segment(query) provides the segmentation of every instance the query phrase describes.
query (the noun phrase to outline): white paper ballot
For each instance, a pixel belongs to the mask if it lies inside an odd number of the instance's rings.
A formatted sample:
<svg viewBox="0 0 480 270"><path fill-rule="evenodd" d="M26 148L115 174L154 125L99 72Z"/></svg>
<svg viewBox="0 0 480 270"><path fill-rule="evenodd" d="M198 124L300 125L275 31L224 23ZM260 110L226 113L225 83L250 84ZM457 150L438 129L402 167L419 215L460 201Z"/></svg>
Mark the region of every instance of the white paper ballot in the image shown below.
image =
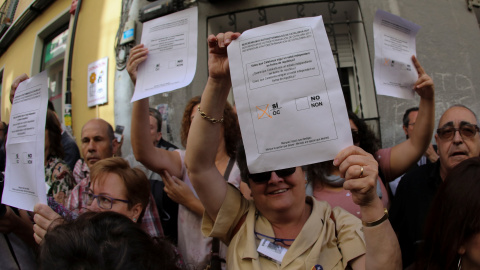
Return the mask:
<svg viewBox="0 0 480 270"><path fill-rule="evenodd" d="M416 48L415 37L421 27L400 17L381 10L377 10L375 17L373 26L374 34L375 52L374 77L377 94L390 96L407 99L413 99L415 93L412 89L414 84L418 78L418 74L412 61L411 56L416 54Z"/></svg>
<svg viewBox="0 0 480 270"><path fill-rule="evenodd" d="M196 70L197 52L198 12L198 7L194 7L149 21L144 23L141 41L149 51L147 60L138 66L137 79L135 89L131 102L161 93L181 88L189 85L192 81Z"/></svg>
<svg viewBox="0 0 480 270"><path fill-rule="evenodd" d="M33 211L35 203L42 203L47 204L44 167L45 126L48 97L48 81L47 72L45 71L21 83L16 90L11 112L6 148L6 160L5 183L2 200L4 204L30 211Z"/></svg>
<svg viewBox="0 0 480 270"><path fill-rule="evenodd" d="M249 172L255 173L320 162L333 159L340 150L352 144L352 137L344 99L332 53L321 16L285 21L245 31L239 38L228 46L228 54L234 94L243 140L245 147Z"/></svg>

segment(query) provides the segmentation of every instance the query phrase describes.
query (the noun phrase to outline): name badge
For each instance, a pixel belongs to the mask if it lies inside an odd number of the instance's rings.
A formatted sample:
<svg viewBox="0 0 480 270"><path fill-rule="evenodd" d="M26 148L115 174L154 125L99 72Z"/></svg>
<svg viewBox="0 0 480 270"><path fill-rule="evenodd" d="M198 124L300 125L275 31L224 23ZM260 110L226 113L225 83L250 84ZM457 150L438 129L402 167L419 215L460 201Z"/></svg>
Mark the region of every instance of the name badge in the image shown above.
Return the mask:
<svg viewBox="0 0 480 270"><path fill-rule="evenodd" d="M262 239L258 248L257 247L257 252L261 255L279 264L281 264L283 258L287 251L287 249L274 243L269 241L270 240Z"/></svg>

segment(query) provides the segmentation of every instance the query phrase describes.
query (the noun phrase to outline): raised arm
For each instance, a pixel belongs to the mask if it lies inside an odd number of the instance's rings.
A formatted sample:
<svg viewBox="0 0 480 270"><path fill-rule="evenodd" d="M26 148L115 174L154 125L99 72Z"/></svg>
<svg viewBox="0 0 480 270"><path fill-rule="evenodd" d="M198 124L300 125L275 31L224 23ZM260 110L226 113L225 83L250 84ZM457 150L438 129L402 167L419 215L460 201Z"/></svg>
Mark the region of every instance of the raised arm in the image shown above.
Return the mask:
<svg viewBox="0 0 480 270"><path fill-rule="evenodd" d="M433 80L427 75L415 56L412 56L412 60L418 73L418 77L419 77L414 86L415 90L420 97L420 101L418 114L413 131L413 135L407 140L393 147L391 151L390 159L392 179L388 180L393 180L407 171L414 163L418 161L425 152L429 146L431 141L434 127L435 114L434 89Z"/></svg>
<svg viewBox="0 0 480 270"><path fill-rule="evenodd" d="M134 102L132 111L131 134L131 142L134 155L137 161L141 162L144 166L153 171L159 173L163 170L168 170L173 175L179 178L182 178L182 166L180 156L178 153L155 147L151 141L144 136L150 132L149 127L149 105L148 98L145 98L138 101ZM138 65L147 59L148 49L141 44L131 49L129 59L127 63L127 70L134 84L136 83Z"/></svg>
<svg viewBox="0 0 480 270"><path fill-rule="evenodd" d="M191 126L187 142L186 161L190 179L208 215L214 220L225 197L227 186L226 182L221 174L215 166L215 158L217 151L221 129L221 123L213 123L212 118L219 120L223 117L224 108L231 86L227 48L231 41L239 37L240 33L225 32L216 36L212 35L208 36L209 58L208 62L209 68L209 77L201 99L201 103L199 109L207 116L203 116L197 111Z"/></svg>
<svg viewBox="0 0 480 270"><path fill-rule="evenodd" d="M341 176L345 178L344 188L351 191L354 203L360 206L366 245L366 253L350 262L353 270L376 269L402 269L401 253L397 237L386 215L383 204L376 193L376 188L378 173L378 164L372 156L359 147L354 146L350 146L339 153L334 161L334 165L339 166Z"/></svg>

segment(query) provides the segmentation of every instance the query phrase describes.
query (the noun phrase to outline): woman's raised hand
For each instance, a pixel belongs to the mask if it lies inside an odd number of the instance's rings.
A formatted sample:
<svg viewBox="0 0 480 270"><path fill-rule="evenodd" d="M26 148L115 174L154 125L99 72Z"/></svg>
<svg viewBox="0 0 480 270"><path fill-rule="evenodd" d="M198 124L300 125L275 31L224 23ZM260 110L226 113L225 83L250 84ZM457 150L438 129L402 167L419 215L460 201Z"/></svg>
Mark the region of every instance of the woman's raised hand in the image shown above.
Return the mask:
<svg viewBox="0 0 480 270"><path fill-rule="evenodd" d="M237 39L241 34L239 33L227 32L225 33L220 33L216 35L209 35L207 40L209 51L209 57L208 61L209 71L209 77L213 79L230 79L229 62L228 63L227 47L232 41Z"/></svg>
<svg viewBox="0 0 480 270"><path fill-rule="evenodd" d="M345 178L344 188L351 191L354 203L361 206L367 206L373 202L378 196L376 193L376 185L378 174L378 164L371 154L368 153L359 147L355 146L349 146L338 153L334 160L334 165L338 166L342 177Z"/></svg>

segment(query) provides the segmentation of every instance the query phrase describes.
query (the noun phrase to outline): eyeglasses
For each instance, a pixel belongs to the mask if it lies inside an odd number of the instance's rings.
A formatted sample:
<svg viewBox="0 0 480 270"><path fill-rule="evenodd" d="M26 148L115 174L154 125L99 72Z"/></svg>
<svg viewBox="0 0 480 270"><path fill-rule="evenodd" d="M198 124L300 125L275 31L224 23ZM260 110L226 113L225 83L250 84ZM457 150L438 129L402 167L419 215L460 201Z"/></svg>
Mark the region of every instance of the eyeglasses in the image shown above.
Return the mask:
<svg viewBox="0 0 480 270"><path fill-rule="evenodd" d="M258 173L254 174L250 174L249 177L253 182L258 183L262 183L267 182L270 180L272 171L268 171L266 172ZM291 175L295 172L296 168L297 167L292 167L294 168L290 168L279 170L275 170L274 172L280 177L286 177Z"/></svg>
<svg viewBox="0 0 480 270"><path fill-rule="evenodd" d="M451 126L449 126L437 129L437 133L441 140L451 140L455 135L456 131L460 131L459 132L463 139L464 138L470 138L476 135L476 134L479 130L479 126L472 124L462 124L459 128L455 128Z"/></svg>
<svg viewBox="0 0 480 270"><path fill-rule="evenodd" d="M354 130L352 129L351 131L352 135L353 143L356 144L360 142L360 135L358 130Z"/></svg>
<svg viewBox="0 0 480 270"><path fill-rule="evenodd" d="M130 201L121 199L118 199L103 195L96 195L90 192L84 192L83 194L84 198L84 202L85 200L88 206L90 206L95 199L97 199L97 203L100 208L108 210L112 209L113 203L114 201L118 201L126 203L130 203Z"/></svg>

